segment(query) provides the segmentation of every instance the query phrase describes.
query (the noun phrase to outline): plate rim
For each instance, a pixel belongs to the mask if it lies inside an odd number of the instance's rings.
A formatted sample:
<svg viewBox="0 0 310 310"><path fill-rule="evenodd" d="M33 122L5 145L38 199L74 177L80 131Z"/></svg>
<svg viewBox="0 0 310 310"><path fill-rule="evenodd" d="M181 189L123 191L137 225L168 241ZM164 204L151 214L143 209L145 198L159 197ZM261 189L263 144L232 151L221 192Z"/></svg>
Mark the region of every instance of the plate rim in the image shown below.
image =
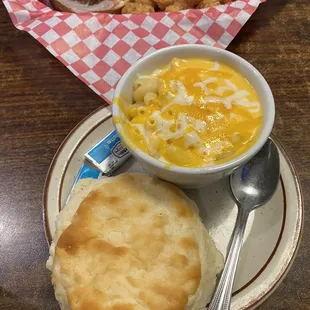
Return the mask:
<svg viewBox="0 0 310 310"><path fill-rule="evenodd" d="M277 139L273 133L270 136L280 150L287 163L289 169L293 177L297 196L297 205L298 213L295 230L297 233L296 244L286 267L275 281L263 294L263 295L256 300L249 303L243 308L245 310L254 309L264 302L276 290L290 270L298 252L303 234L304 224L304 203L302 189L299 177L293 162L281 142ZM57 161L64 147L68 141L82 125L94 115L103 111L109 111L109 115L101 118L91 129L95 129L112 116L110 110L110 106L104 106L96 109L81 120L69 133L62 142L55 153L48 169L43 188L42 207L43 222L45 235L48 246L50 246L52 238L48 220L48 208L49 186L51 182L53 172ZM60 181L62 181L68 167L68 165L75 151L88 135L89 131L85 135L81 136L70 155L66 160L65 169L62 171ZM271 261L277 249L278 245L277 244L272 253L262 268L258 272L253 281L264 271L266 263ZM284 197L285 199L285 185L281 176L281 185ZM281 235L283 232L282 228L277 241L281 240ZM240 289L236 291L238 292L245 287L244 286ZM246 287L252 283L248 283L247 282ZM57 204L59 205L59 200L57 200ZM62 189L60 187L60 195Z"/></svg>

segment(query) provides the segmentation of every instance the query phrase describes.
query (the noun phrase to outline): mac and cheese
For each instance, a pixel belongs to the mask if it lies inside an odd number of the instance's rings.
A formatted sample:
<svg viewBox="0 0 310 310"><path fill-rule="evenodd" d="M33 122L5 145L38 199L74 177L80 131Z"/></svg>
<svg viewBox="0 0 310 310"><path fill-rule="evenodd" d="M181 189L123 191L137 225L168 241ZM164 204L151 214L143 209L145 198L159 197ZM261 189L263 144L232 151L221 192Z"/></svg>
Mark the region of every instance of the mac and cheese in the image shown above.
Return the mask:
<svg viewBox="0 0 310 310"><path fill-rule="evenodd" d="M218 164L238 156L247 150L254 142L258 134L262 121L262 110L257 93L245 78L233 69L221 63L203 59L180 59L174 58L170 64L146 76L141 76L135 81L133 89L133 103L124 103L123 108L126 118L123 122L123 130L135 147L139 148L153 157L170 164L186 167L202 167L213 164Z"/></svg>

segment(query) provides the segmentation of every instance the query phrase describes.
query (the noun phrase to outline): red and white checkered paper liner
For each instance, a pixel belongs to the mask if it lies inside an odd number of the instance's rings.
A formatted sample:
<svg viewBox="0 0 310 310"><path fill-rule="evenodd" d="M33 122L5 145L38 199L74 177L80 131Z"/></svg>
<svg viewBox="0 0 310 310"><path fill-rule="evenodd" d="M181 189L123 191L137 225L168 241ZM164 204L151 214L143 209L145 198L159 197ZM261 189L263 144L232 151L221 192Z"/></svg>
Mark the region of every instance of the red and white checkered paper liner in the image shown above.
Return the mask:
<svg viewBox="0 0 310 310"><path fill-rule="evenodd" d="M228 4L200 10L194 9L178 12L161 12L146 14L137 14L115 15L103 13L89 13L79 14L56 11L52 9L47 0L43 3L36 0L3 0L5 5L14 24L18 29L26 31L41 43L47 50L64 64L70 71L87 85L97 94L110 103L116 86L120 78L130 66L143 56L161 48L173 45L193 43L226 48L239 31L263 0L241 0Z"/></svg>

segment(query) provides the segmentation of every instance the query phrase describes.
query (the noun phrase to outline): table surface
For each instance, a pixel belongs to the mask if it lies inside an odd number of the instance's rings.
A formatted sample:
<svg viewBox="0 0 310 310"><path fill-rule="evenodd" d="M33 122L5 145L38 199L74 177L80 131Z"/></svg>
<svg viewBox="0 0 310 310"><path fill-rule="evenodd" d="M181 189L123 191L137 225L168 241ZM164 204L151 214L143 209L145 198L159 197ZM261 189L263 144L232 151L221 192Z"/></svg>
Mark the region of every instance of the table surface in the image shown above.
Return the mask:
<svg viewBox="0 0 310 310"><path fill-rule="evenodd" d="M0 213L0 309L25 309L29 310L50 309L59 309L54 297L49 274L45 267L45 262L48 256L48 249L44 233L42 217L42 194L45 177L50 163L61 142L75 125L91 112L104 104L103 100L80 81L31 36L14 28L2 2L0 8ZM276 119L274 132L283 144L294 163L300 178L304 194L305 210L305 221L302 243L294 264L284 281L271 297L259 307L259 309L304 310L310 309L310 215L308 211L310 199L310 167L309 163L310 143L309 127L310 123L310 9L309 0L271 0L261 5L228 48L252 63L265 76L273 91L276 103Z"/></svg>

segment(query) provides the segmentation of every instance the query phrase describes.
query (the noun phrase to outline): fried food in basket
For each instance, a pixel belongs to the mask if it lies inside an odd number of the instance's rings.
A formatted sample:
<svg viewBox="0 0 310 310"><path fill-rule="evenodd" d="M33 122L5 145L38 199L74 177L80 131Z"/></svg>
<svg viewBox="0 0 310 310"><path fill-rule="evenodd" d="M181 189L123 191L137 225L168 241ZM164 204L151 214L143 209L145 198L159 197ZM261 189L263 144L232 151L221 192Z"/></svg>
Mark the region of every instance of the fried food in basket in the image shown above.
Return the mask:
<svg viewBox="0 0 310 310"><path fill-rule="evenodd" d="M197 9L199 9L208 8L214 6L223 4L218 0L203 0L197 5Z"/></svg>
<svg viewBox="0 0 310 310"><path fill-rule="evenodd" d="M171 5L167 6L165 9L166 12L174 12L184 10L188 8L186 3L183 1L178 1L180 2L176 2Z"/></svg>
<svg viewBox="0 0 310 310"><path fill-rule="evenodd" d="M151 13L157 11L161 11L172 12L195 8L200 9L206 8L227 3L236 0L50 0L56 10L78 13L89 12L103 12L116 14L119 13L125 14L140 13Z"/></svg>
<svg viewBox="0 0 310 310"><path fill-rule="evenodd" d="M176 0L174 3L166 7L165 10L167 12L179 11L182 10L194 8L199 4L199 0Z"/></svg>
<svg viewBox="0 0 310 310"><path fill-rule="evenodd" d="M187 9L194 8L197 6L200 0L155 0L155 1L157 5L160 9L165 11L168 12L178 11Z"/></svg>
<svg viewBox="0 0 310 310"><path fill-rule="evenodd" d="M155 2L160 10L164 11L166 8L167 7L173 5L175 1L173 0L155 0Z"/></svg>
<svg viewBox="0 0 310 310"><path fill-rule="evenodd" d="M154 7L149 4L139 3L127 3L122 9L121 13L123 14L140 13L150 13L155 12L155 11Z"/></svg>

